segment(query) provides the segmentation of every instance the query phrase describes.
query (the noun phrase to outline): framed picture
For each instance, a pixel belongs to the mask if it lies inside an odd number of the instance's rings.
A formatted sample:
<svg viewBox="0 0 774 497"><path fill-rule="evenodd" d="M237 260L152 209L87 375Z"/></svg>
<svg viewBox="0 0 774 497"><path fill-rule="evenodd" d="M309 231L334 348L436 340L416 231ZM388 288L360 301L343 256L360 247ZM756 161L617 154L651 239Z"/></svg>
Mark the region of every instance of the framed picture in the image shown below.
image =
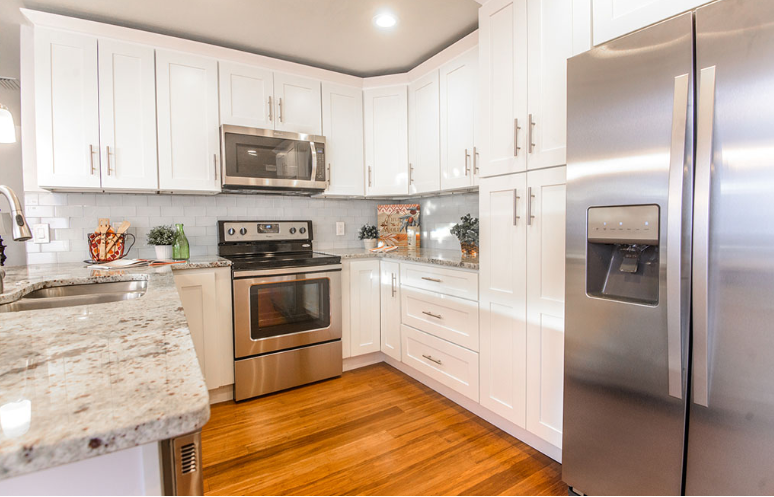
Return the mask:
<svg viewBox="0 0 774 497"><path fill-rule="evenodd" d="M408 240L408 227L416 227L416 247L420 246L420 236L419 232L420 220L420 204L390 204L388 205L378 205L377 208L378 219L379 241L389 246L407 247L409 245Z"/></svg>

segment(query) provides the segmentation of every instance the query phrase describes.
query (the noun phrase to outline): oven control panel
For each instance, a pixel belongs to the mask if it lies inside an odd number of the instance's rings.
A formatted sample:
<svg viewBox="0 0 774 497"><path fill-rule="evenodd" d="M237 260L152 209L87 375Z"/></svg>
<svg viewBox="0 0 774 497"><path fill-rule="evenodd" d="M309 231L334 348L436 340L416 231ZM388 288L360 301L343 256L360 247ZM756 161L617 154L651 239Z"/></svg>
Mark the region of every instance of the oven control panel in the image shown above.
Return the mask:
<svg viewBox="0 0 774 497"><path fill-rule="evenodd" d="M224 221L220 223L220 240L226 242L280 241L285 240L310 240L312 237L311 221Z"/></svg>

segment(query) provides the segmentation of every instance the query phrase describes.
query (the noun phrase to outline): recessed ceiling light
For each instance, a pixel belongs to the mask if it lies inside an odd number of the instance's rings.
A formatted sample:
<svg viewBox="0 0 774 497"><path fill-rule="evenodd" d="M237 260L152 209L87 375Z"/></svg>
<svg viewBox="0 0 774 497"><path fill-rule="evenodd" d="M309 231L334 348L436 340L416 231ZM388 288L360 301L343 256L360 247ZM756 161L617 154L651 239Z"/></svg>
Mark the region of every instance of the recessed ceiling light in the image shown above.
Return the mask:
<svg viewBox="0 0 774 497"><path fill-rule="evenodd" d="M397 24L397 18L393 14L387 13L380 13L373 18L374 23L377 27L385 29L393 27Z"/></svg>

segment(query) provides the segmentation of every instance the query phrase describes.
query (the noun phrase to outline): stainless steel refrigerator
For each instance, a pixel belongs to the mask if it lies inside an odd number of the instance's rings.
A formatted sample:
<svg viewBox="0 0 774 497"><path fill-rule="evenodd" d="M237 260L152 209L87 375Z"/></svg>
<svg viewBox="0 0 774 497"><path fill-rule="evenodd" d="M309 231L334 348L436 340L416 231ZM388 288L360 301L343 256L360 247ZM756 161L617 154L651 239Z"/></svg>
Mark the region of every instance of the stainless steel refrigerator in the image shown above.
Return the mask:
<svg viewBox="0 0 774 497"><path fill-rule="evenodd" d="M721 0L604 44L568 61L568 94L566 302L563 479L576 491L589 494L774 494L774 0Z"/></svg>

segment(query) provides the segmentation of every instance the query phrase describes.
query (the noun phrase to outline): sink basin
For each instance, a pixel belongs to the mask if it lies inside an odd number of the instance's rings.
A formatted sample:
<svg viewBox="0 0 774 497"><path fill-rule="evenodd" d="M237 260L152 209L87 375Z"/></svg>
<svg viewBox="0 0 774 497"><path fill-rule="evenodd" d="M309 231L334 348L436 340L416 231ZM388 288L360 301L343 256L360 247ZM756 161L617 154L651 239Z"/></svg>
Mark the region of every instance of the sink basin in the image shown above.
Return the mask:
<svg viewBox="0 0 774 497"><path fill-rule="evenodd" d="M45 288L33 291L14 302L0 305L0 312L14 312L41 309L45 309L105 303L139 298L144 295L147 289L147 280L128 281L71 285Z"/></svg>

